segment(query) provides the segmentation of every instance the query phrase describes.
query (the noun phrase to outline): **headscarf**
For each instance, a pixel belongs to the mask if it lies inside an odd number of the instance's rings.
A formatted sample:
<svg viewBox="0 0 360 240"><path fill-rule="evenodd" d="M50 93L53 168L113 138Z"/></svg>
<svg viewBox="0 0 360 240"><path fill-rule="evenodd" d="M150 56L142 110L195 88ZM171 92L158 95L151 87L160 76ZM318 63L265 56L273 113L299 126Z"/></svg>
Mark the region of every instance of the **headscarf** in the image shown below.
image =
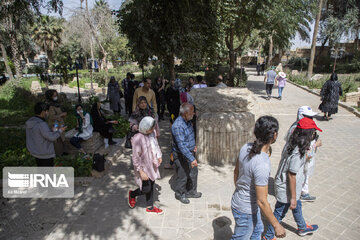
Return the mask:
<svg viewBox="0 0 360 240"><path fill-rule="evenodd" d="M104 117L100 110L101 109L101 105L100 102L96 102L92 105L91 112L91 116L99 116L100 118L104 118Z"/></svg>
<svg viewBox="0 0 360 240"><path fill-rule="evenodd" d="M147 130L148 131L155 127L155 124L156 122L154 118L147 116L148 117L144 117L141 121L139 125L139 132L145 134L147 134Z"/></svg>
<svg viewBox="0 0 360 240"><path fill-rule="evenodd" d="M338 79L338 77L336 73L332 73L330 77L330 80L333 81L337 81Z"/></svg>
<svg viewBox="0 0 360 240"><path fill-rule="evenodd" d="M59 100L55 101L54 101L52 97L55 92L57 92L56 90L52 89L48 90L45 93L45 97L47 101L47 103L49 106L60 107Z"/></svg>
<svg viewBox="0 0 360 240"><path fill-rule="evenodd" d="M141 120L145 117L149 116L153 118L155 118L155 115L153 110L149 105L145 96L140 96L137 101L137 103L135 111L131 114L131 118L134 118L137 122L141 122ZM139 106L141 102L141 101L145 100L147 104L147 105L146 109L141 109Z"/></svg>
<svg viewBox="0 0 360 240"><path fill-rule="evenodd" d="M83 121L81 117L77 112L77 109L80 105L81 109L82 107L83 113L84 118L88 113L84 111L84 109L82 105L81 104L77 104L76 106L75 104L75 115L79 123L79 133L82 133L83 131L82 129ZM90 122L92 126L93 125L93 121L91 116L89 113L90 118Z"/></svg>

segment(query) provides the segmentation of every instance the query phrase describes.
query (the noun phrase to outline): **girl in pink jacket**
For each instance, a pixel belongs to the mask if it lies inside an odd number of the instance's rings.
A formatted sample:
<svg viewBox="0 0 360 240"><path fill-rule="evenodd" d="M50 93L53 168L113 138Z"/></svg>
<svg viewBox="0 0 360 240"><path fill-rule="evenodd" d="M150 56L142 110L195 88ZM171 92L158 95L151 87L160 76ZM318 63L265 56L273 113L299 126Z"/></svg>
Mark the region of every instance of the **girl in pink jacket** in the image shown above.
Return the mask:
<svg viewBox="0 0 360 240"><path fill-rule="evenodd" d="M151 117L147 116L142 119L139 125L139 132L131 139L132 147L132 157L135 175L135 181L139 188L134 191L129 190L128 195L128 203L130 208L134 208L136 205L136 197L142 195L146 195L146 201L147 205L146 212L148 213L163 214L163 210L158 208L153 205L153 195L155 180L160 178L159 167L162 161L162 154L159 146L157 140L155 130L156 121Z"/></svg>

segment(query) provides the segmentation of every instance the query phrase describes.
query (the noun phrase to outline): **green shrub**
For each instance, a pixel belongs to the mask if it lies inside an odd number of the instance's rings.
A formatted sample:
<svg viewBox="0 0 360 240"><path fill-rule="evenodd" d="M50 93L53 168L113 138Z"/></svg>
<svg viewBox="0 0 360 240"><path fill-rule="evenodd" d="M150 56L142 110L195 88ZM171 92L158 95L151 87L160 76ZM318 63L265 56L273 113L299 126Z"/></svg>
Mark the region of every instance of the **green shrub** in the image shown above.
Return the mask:
<svg viewBox="0 0 360 240"><path fill-rule="evenodd" d="M26 133L25 129L21 128L0 128L0 142L3 144L0 144L0 154L4 153L8 150L15 150L21 148L21 149L26 147Z"/></svg>
<svg viewBox="0 0 360 240"><path fill-rule="evenodd" d="M118 124L113 124L115 131L113 135L114 138L124 138L127 134L129 130L130 126L129 120L128 122L125 118L124 118L120 116L113 115L108 117L110 119L119 121L118 122Z"/></svg>
<svg viewBox="0 0 360 240"><path fill-rule="evenodd" d="M6 152L0 154L0 178L2 178L2 170L4 167L19 166L36 166L36 161L34 157L30 155L30 154L26 148L20 148L19 146L19 148L11 150L7 150Z"/></svg>
<svg viewBox="0 0 360 240"><path fill-rule="evenodd" d="M56 157L54 162L55 166L62 167L73 167L74 169L74 176L77 177L86 177L91 176L92 164L92 157L87 155L85 156L81 153L76 154L78 155L68 155L64 156Z"/></svg>

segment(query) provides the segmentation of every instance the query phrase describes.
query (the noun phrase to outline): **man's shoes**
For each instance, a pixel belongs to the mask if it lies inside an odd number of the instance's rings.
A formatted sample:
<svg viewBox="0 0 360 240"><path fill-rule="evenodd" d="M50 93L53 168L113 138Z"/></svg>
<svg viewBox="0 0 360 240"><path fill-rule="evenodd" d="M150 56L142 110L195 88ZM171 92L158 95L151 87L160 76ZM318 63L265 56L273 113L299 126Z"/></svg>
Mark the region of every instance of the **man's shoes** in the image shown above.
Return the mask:
<svg viewBox="0 0 360 240"><path fill-rule="evenodd" d="M130 208L135 208L136 204L136 198L132 198L131 195L132 191L130 190L129 189L128 196L128 204Z"/></svg>
<svg viewBox="0 0 360 240"><path fill-rule="evenodd" d="M305 194L300 196L300 200L306 202L312 202L316 200L316 197L312 196L309 194Z"/></svg>
<svg viewBox="0 0 360 240"><path fill-rule="evenodd" d="M188 198L199 198L203 195L202 194L201 192L191 193L189 192L184 195Z"/></svg>
<svg viewBox="0 0 360 240"><path fill-rule="evenodd" d="M280 100L283 98L280 96L277 98Z"/></svg>
<svg viewBox="0 0 360 240"><path fill-rule="evenodd" d="M180 196L179 194L175 194L175 198L181 202L181 203L185 204L189 204L190 202L190 200L186 197L184 196L186 195L182 195Z"/></svg>
<svg viewBox="0 0 360 240"><path fill-rule="evenodd" d="M303 236L314 233L315 232L319 229L318 225L306 225L306 229L302 230L298 230L298 235Z"/></svg>
<svg viewBox="0 0 360 240"><path fill-rule="evenodd" d="M153 214L162 215L164 213L163 210L160 209L154 206L150 208L146 208L146 212L149 214Z"/></svg>

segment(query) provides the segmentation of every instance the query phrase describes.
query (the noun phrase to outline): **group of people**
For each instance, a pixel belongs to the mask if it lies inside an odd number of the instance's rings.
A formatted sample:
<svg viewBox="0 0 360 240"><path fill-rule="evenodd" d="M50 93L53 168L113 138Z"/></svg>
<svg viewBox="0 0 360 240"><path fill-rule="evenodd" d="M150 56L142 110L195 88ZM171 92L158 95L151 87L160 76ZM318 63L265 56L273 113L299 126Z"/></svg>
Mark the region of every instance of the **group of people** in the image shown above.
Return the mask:
<svg viewBox="0 0 360 240"><path fill-rule="evenodd" d="M68 154L65 148L65 131L67 127L65 125L65 119L69 113L62 111L61 104L57 90L46 90L45 96L46 98L46 102L39 102L35 105L34 110L35 116L26 121L26 144L30 154L36 158L37 164L39 166L54 166L54 157ZM87 154L81 145L82 142L88 140L93 136L93 132L99 132L104 139L104 144L105 148L116 143L112 138L114 131L113 124L119 124L116 120L107 119L102 112L100 103L94 103L91 108L91 112L85 112L81 104L77 104L74 109L74 114L76 117L76 132L70 139L70 143L77 149L84 154Z"/></svg>
<svg viewBox="0 0 360 240"><path fill-rule="evenodd" d="M313 118L317 113L307 106L303 106L298 109L298 118L290 127L285 138L286 142L282 152L281 158L275 178L275 198L277 200L273 214L267 199L270 173L271 168L270 157L272 152L271 145L277 141L279 129L279 123L273 116L264 116L259 118L255 123L254 134L256 138L255 142L247 143L241 148L234 172L234 183L236 188L232 197L231 203L233 215L235 219L235 229L232 239L260 239L264 229L260 213L261 211L269 223L267 230L264 234L263 239L268 240L286 236L285 230L280 223L290 208L298 228L297 233L301 236L313 233L318 230L318 225L310 225L305 222L302 212L302 201L313 201L317 199L309 194L308 179L313 171L316 151L322 144L316 132L322 129L318 128Z"/></svg>
<svg viewBox="0 0 360 240"><path fill-rule="evenodd" d="M273 213L267 199L271 165L270 158L272 151L271 146L278 139L279 123L273 116L263 116L256 120L254 131L256 140L243 146L236 161L234 172L234 183L236 188L231 200L232 211L235 221L235 227L232 239L260 239L264 229L260 213L261 211L270 224L262 237L269 240L275 237L285 237L285 231L280 223L290 208L298 227L297 233L302 236L318 231L318 225L310 225L305 222L302 212L302 201L315 201L316 197L309 195L309 177L313 173L316 151L322 144L316 131L322 131L312 119L318 114L306 105L298 108L297 119L287 132L286 141L275 178L275 196L277 201ZM164 117L165 102L170 113L172 142L171 151L171 162L176 166L175 198L184 204L190 204L189 198L202 198L202 193L197 191L198 163L196 157L195 124L193 120L195 115L194 101L189 93L191 89L208 87L200 75L196 77L196 84L193 77L189 77L187 85L183 89L179 80L172 80L166 89L167 81L158 77L152 87L151 79L145 78L141 87L133 87L131 80L122 82L128 89L124 88L126 108L128 112L131 132L132 158L137 189L128 191L128 204L130 208L136 207L137 197L146 195L146 213L163 214L163 210L154 205L154 189L155 181L160 178L159 168L164 159L158 141L160 131L158 120ZM26 122L26 142L28 150L36 159L38 166L54 166L54 156L64 154L63 145L65 127L64 123L67 113L62 111L56 90L47 90L46 95L47 102L36 103L34 110L36 115ZM112 140L113 126L118 123L107 118L101 113L101 103L94 103L90 113L85 112L80 104L75 106L75 113L77 120L77 132L70 140L71 144L85 153L81 146L81 142L91 137L94 130L98 131L104 138L105 146L117 143ZM321 94L323 101L319 108L325 112L325 119L338 111L331 104L336 98L327 96L331 94L341 95L341 86L337 82L337 77L334 73L328 82L324 84ZM272 69L267 73L264 81L272 79L276 82L286 81L286 75L278 74ZM218 78L218 87L226 87L220 74ZM112 78L110 82L114 89L119 89L118 83ZM128 102L129 98L128 94L133 94L132 100ZM115 95L115 90L111 91L110 95ZM121 104L114 102L120 108Z"/></svg>
<svg viewBox="0 0 360 240"><path fill-rule="evenodd" d="M282 98L282 93L284 88L286 84L287 79L286 77L286 73L282 72L282 71L277 74L276 70L275 72L276 67L274 66L273 65L269 71L268 70L264 78L264 83L266 87L266 92L267 96L266 99L269 100L271 99L272 95L272 90L274 86L278 86L278 99L281 100Z"/></svg>

